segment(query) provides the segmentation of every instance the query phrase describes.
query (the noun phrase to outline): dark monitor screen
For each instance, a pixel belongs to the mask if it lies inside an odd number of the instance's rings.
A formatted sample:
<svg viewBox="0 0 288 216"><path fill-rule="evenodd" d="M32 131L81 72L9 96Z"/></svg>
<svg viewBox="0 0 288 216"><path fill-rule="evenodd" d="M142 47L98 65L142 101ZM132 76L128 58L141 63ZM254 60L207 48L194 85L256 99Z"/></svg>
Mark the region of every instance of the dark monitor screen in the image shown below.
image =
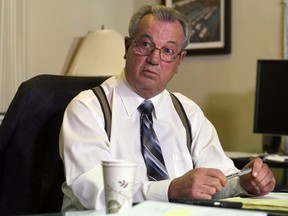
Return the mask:
<svg viewBox="0 0 288 216"><path fill-rule="evenodd" d="M257 65L256 95L255 102L254 125L254 132L258 133L276 135L288 135L288 60L258 60Z"/></svg>

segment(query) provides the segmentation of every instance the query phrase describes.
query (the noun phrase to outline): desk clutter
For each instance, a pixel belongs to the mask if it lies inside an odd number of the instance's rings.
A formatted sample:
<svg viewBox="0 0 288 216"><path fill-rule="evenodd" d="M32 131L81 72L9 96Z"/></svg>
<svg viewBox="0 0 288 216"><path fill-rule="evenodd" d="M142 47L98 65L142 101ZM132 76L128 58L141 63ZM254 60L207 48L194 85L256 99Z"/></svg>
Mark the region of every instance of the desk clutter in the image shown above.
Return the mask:
<svg viewBox="0 0 288 216"><path fill-rule="evenodd" d="M288 155L278 154L261 154L253 153L243 152L225 151L225 153L229 158L234 159L239 159L244 158L251 159L256 157L260 157L265 161L283 162L287 162L288 164Z"/></svg>
<svg viewBox="0 0 288 216"><path fill-rule="evenodd" d="M242 169L243 166L248 162L254 158L259 157L263 159L263 161L269 165L269 167L280 168L288 168L288 155L282 154L266 154L262 153L262 154L253 153L245 152L225 151L225 153L228 157L232 159L235 165L238 169Z"/></svg>
<svg viewBox="0 0 288 216"><path fill-rule="evenodd" d="M269 160L267 161L283 162L288 163L288 155L271 154L270 154L265 156L264 155L263 160L265 161Z"/></svg>
<svg viewBox="0 0 288 216"><path fill-rule="evenodd" d="M238 197L223 199L223 200L227 201L236 202L240 202L243 204L242 208L245 209L253 209L269 211L284 211L288 213L288 193L282 193L272 192L267 195L259 197Z"/></svg>
<svg viewBox="0 0 288 216"><path fill-rule="evenodd" d="M158 216L203 216L211 215L216 216L229 216L233 215L234 216L255 216L278 215L283 215L281 214L271 214L267 212L263 211L250 210L244 209L236 209L216 207L199 206L193 205L182 204L151 201L147 201L133 207L123 214L119 214L117 215L133 216L137 215L138 216L145 216L149 215Z"/></svg>
<svg viewBox="0 0 288 216"><path fill-rule="evenodd" d="M122 213L109 214L109 215L120 216L145 216L149 215L158 216L205 216L209 215L218 216L244 216L277 216L288 215L288 193L274 193L272 192L265 196L257 197L249 197L245 198L237 197L233 198L223 199L224 202L242 202L243 204L242 209L236 208L235 209L228 207L227 208L223 206L213 207L205 205L201 206L198 205L174 203L154 201L147 201L138 204L134 206L126 211ZM78 212L65 212L65 216L102 216L106 215L104 211L82 211Z"/></svg>
<svg viewBox="0 0 288 216"><path fill-rule="evenodd" d="M145 216L149 215L158 216L203 216L211 215L216 216L244 216L242 215L249 216L264 216L268 214L264 212L254 211L247 211L243 212L243 210L231 209L213 207L199 206L189 205L183 204L171 203L152 201L147 201L137 205L126 212L122 215L129 216Z"/></svg>

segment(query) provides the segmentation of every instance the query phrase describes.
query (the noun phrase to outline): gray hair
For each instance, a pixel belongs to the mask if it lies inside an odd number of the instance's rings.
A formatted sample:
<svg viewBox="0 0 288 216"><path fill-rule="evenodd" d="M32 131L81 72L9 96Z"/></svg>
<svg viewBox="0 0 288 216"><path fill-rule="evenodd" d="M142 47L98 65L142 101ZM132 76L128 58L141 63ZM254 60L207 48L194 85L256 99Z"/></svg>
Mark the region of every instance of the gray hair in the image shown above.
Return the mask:
<svg viewBox="0 0 288 216"><path fill-rule="evenodd" d="M133 14L130 21L129 28L129 35L130 37L134 37L136 35L137 27L142 17L146 15L150 14L159 19L157 20L170 22L179 21L182 26L184 34L184 40L182 44L182 49L186 49L184 48L190 43L191 31L191 26L189 20L185 15L174 9L163 5L143 5L143 6L139 8L137 12Z"/></svg>

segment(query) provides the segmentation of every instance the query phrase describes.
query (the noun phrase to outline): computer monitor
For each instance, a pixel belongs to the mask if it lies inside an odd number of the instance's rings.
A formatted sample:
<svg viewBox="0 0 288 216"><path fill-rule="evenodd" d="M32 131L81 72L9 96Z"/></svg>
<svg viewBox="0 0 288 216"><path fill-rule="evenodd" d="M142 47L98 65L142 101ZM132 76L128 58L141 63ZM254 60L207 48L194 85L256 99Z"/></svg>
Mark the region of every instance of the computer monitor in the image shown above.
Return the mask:
<svg viewBox="0 0 288 216"><path fill-rule="evenodd" d="M254 126L254 133L260 133L266 135L279 136L288 135L288 60L258 60L257 65L256 93L255 98Z"/></svg>

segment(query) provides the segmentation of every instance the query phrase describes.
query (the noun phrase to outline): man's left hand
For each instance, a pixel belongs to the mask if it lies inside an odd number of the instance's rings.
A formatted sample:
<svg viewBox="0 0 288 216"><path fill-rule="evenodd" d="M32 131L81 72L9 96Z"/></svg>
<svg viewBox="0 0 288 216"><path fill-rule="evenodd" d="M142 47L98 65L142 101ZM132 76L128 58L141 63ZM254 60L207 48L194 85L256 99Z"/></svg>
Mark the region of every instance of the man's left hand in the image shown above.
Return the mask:
<svg viewBox="0 0 288 216"><path fill-rule="evenodd" d="M262 159L258 158L255 158L246 165L243 169L252 168L252 173L247 175L241 176L240 179L240 184L242 187L244 189L249 193L259 196L265 195L272 191L274 189L276 182L274 176L272 172L269 168L267 164L263 163Z"/></svg>

